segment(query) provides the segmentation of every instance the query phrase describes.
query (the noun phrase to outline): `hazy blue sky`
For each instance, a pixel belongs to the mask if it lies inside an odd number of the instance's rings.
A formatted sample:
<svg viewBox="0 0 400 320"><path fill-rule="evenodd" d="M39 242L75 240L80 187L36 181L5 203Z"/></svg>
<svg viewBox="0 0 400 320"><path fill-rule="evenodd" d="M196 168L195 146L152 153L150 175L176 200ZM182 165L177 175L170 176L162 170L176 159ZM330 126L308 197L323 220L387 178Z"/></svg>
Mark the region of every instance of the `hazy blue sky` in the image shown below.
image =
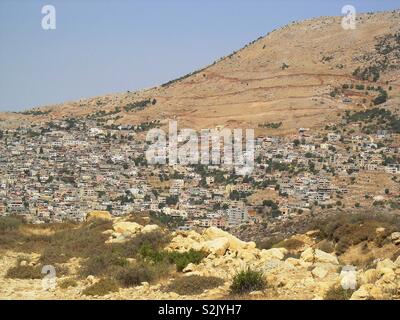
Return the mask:
<svg viewBox="0 0 400 320"><path fill-rule="evenodd" d="M400 7L399 0L320 1L292 0L267 1L257 0L138 0L134 1L58 0L0 0L0 111L14 111L37 106L109 93L137 89L157 85L201 67L282 25L295 20L325 15L341 15L341 7L350 3L360 12L389 10ZM44 31L41 26L42 15L41 7L48 4L55 5L57 29Z"/></svg>

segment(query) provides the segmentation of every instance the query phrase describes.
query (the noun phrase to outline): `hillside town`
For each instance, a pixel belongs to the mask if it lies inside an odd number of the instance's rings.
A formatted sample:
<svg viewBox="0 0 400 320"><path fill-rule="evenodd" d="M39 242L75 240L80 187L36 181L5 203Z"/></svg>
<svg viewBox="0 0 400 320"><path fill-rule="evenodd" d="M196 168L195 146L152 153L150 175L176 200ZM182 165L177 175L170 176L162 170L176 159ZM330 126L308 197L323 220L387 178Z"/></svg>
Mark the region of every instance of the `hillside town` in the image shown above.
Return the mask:
<svg viewBox="0 0 400 320"><path fill-rule="evenodd" d="M145 212L180 229L215 226L224 229L242 224L261 223L271 219L289 219L294 216L320 212L327 208L382 206L396 206L399 193L398 175L400 171L399 154L399 135L389 130L380 129L373 132L365 132L362 121L355 121L348 113L340 124L327 124L324 130L313 132L306 128L299 128L295 134L284 136L255 136L255 167L251 174L244 176L237 175L230 165L148 165L144 155L148 146L141 134L161 124L157 123L147 123L139 125L107 125L92 119L67 119L1 131L0 138L0 215L21 215L33 223L59 222L67 220L83 221L90 211L107 211L116 216L137 212ZM373 183L375 177L382 181L382 175L391 183L391 187ZM370 187L358 194L355 190L364 180Z"/></svg>

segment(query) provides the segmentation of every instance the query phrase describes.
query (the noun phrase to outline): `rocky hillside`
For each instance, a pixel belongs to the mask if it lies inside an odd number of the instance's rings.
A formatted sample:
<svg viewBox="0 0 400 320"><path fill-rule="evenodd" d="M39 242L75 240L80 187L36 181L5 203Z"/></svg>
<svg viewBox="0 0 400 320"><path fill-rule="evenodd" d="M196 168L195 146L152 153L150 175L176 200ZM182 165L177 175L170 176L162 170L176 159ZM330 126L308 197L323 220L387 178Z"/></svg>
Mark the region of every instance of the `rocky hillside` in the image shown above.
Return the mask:
<svg viewBox="0 0 400 320"><path fill-rule="evenodd" d="M245 47L203 69L167 83L161 86L141 91L115 94L29 110L23 113L4 113L0 115L1 123L3 127L25 123L46 121L73 117L88 117L109 123L141 123L151 120L177 119L183 125L195 128L209 128L220 125L258 128L258 124L267 123L283 123L276 133L283 134L300 127L318 127L340 119L340 113L345 109L358 109L368 107L369 97L367 102L357 98L360 94L348 89L345 95L354 99L351 103L344 103L342 97L335 96L335 89L345 84L359 84L391 87L390 97L398 97L400 87L399 67L400 54L400 11L358 15L356 30L344 30L341 26L341 17L322 17L289 24L251 43ZM271 127L257 130L272 131Z"/></svg>
<svg viewBox="0 0 400 320"><path fill-rule="evenodd" d="M370 229L364 226L372 226L370 220L354 226L361 231L351 233L360 237L360 242L353 241L343 251L343 244L331 242L326 229L312 230L304 234L294 235L268 249L263 249L254 242L245 242L224 231L214 227L200 231L170 232L144 218L139 225L135 217L113 218L105 213L93 213L86 222L80 225L70 224L35 226L26 224L14 218L2 218L0 225L1 258L0 263L0 299L219 299L223 298L244 299L400 299L400 233L375 224L372 236ZM45 264L54 266L57 277L53 287L43 282L42 268ZM369 252L374 254L367 264L353 262L358 253L359 257ZM348 224L335 227L336 232L342 227L350 232Z"/></svg>

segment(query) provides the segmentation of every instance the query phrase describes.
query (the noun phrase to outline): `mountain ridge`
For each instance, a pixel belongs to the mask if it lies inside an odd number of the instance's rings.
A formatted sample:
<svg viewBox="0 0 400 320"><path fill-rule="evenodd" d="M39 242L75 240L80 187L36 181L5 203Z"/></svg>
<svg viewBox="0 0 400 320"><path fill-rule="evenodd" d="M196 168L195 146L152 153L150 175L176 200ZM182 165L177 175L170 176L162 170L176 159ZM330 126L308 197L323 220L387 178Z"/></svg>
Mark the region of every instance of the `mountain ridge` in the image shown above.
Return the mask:
<svg viewBox="0 0 400 320"><path fill-rule="evenodd" d="M345 83L358 83L392 87L391 97L397 98L400 88L399 73L395 63L380 72L378 80L358 79L354 73L357 68L370 70L372 61L382 62L378 59L387 59L386 54L382 54L375 48L380 37L397 34L399 30L400 11L395 11L362 15L357 16L357 26L355 30L345 30L341 28L341 17L320 17L292 23L277 29L205 67L159 86L133 92L111 94L54 105L31 109L21 113L0 113L1 127L16 126L33 122L42 122L66 119L72 115L76 117L89 117L113 124L136 124L151 120L160 120L163 124L169 119L177 119L182 126L188 126L196 129L219 126L238 127L252 127L264 133L284 134L293 132L300 127L320 127L330 122L337 122L340 118L339 113L346 109L354 110L368 107L359 101L349 104L329 95L331 91ZM259 128L265 121L283 124L278 130ZM399 50L396 46L395 57L389 56L391 62L399 62L397 54ZM141 107L135 107L139 103L143 103ZM147 100L155 102L145 104Z"/></svg>

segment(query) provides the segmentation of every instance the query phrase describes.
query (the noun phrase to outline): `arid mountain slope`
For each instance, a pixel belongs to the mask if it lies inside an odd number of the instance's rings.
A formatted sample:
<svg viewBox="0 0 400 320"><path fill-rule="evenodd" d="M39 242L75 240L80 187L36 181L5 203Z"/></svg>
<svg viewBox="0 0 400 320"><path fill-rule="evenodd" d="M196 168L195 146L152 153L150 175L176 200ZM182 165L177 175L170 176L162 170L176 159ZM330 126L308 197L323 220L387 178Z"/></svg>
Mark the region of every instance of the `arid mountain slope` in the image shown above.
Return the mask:
<svg viewBox="0 0 400 320"><path fill-rule="evenodd" d="M342 98L330 96L330 92L346 83L361 83L392 87L390 98L396 97L400 90L399 66L400 62L400 10L391 12L358 15L356 30L344 30L341 26L341 17L323 17L290 24L272 32L266 36L255 41L233 54L224 58L204 69L162 86L132 93L115 94L40 108L39 114L4 113L0 115L3 126L18 122L44 121L71 117L88 116L100 116L103 120L118 123L140 123L144 121L155 120L177 119L180 126L188 126L194 128L209 128L219 125L250 127L257 128L259 123L283 122L277 133L288 133L300 127L316 127L338 120L338 112L350 108L363 108L362 103L356 99L349 103L344 103ZM124 108L131 103L143 101L148 99L154 103L143 104L139 107ZM369 101L364 103L364 107L369 107ZM379 78L372 79L379 72ZM359 68L358 74L353 73ZM106 111L105 115L98 112Z"/></svg>

